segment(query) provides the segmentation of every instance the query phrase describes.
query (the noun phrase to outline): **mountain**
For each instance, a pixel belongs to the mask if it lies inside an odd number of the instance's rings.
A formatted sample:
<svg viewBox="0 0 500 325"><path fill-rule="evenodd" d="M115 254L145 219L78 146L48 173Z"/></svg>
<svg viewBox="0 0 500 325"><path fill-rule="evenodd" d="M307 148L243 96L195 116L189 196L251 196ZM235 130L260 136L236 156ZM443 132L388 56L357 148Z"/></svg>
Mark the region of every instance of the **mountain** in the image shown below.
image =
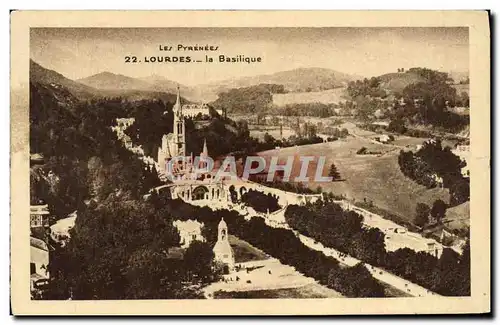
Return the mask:
<svg viewBox="0 0 500 325"><path fill-rule="evenodd" d="M160 98L164 99L171 96L165 97L165 93L172 94L176 94L178 85L179 86L182 96L189 99L190 101L203 100L200 96L196 95L192 88L183 85L159 75L153 75L148 77L138 78L131 77L120 74L116 74L109 72L102 72L91 76L76 80L80 83L97 89L109 95L120 95L133 100L153 98Z"/></svg>
<svg viewBox="0 0 500 325"><path fill-rule="evenodd" d="M81 79L77 79L77 82L97 89L104 90L114 90L118 89L123 90L152 90L151 84L142 80L134 78L119 74L115 74L110 72L103 72Z"/></svg>
<svg viewBox="0 0 500 325"><path fill-rule="evenodd" d="M168 79L162 76L156 75L152 75L148 77L139 78L141 79L138 79L148 84L150 89L153 90L159 90L163 91L168 90L173 91L175 92L178 86L183 93L190 88Z"/></svg>
<svg viewBox="0 0 500 325"><path fill-rule="evenodd" d="M261 84L275 84L284 85L286 92L295 92L318 91L346 86L348 82L360 78L355 76L329 69L323 68L300 68L269 74L245 77L226 80L198 86L197 89L200 93L216 95L220 92L235 88L249 87Z"/></svg>
<svg viewBox="0 0 500 325"><path fill-rule="evenodd" d="M175 102L176 96L176 91L169 89L154 86L147 82L139 79L129 77L122 75L105 72L86 78L75 81L70 79L55 71L45 68L30 59L30 82L45 85L49 85L53 88L61 87L80 100L84 100L108 97L121 97L127 100L135 101L140 100L160 99L164 101ZM184 103L189 101L184 99Z"/></svg>
<svg viewBox="0 0 500 325"><path fill-rule="evenodd" d="M99 92L97 89L88 86L74 81L53 70L47 69L43 67L34 61L30 59L30 82L34 82L43 84L54 85L60 85L64 87L70 91L73 95L81 99L87 99L92 98L98 96Z"/></svg>

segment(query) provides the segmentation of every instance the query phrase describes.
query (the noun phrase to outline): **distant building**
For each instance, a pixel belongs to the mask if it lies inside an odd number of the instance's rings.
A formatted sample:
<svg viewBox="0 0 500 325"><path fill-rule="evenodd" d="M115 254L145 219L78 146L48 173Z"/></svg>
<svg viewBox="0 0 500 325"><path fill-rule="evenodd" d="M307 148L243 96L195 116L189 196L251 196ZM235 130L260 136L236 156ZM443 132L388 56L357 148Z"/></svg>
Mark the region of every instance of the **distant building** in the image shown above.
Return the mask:
<svg viewBox="0 0 500 325"><path fill-rule="evenodd" d="M441 256L443 250L441 246L436 245L436 242L432 241L427 243L426 252L435 257L438 258Z"/></svg>
<svg viewBox="0 0 500 325"><path fill-rule="evenodd" d="M182 106L182 110L185 117L195 117L199 115L206 116L210 116L210 107L205 103L201 103L203 104L186 104ZM219 109L220 110L215 110L218 114L222 116L223 112L223 111Z"/></svg>
<svg viewBox="0 0 500 325"><path fill-rule="evenodd" d="M129 127L135 122L135 118L117 118L116 120L118 128L122 129L123 130L127 129Z"/></svg>
<svg viewBox="0 0 500 325"><path fill-rule="evenodd" d="M202 235L202 229L204 224L194 220L187 220L185 221L177 220L172 224L178 229L180 238L180 243L182 248L186 248L190 246L193 241L206 241Z"/></svg>
<svg viewBox="0 0 500 325"><path fill-rule="evenodd" d="M463 162L465 162L466 166L461 169L461 172L464 177L469 177L470 171L469 165L470 155L470 145L457 145L452 151L452 153L459 157Z"/></svg>
<svg viewBox="0 0 500 325"><path fill-rule="evenodd" d="M382 143L388 143L390 140L391 142L391 140L390 136L389 136L385 134L381 135L378 139L379 139L378 141Z"/></svg>
<svg viewBox="0 0 500 325"><path fill-rule="evenodd" d="M38 153L33 153L35 154L30 154L30 163L31 165L42 164L44 163L44 156L42 154Z"/></svg>
<svg viewBox="0 0 500 325"><path fill-rule="evenodd" d="M42 205L30 205L30 234L35 237L46 241L49 230L49 219L50 213L47 204Z"/></svg>
<svg viewBox="0 0 500 325"><path fill-rule="evenodd" d="M385 121L377 121L373 122L370 124L378 126L387 127L389 126L389 122Z"/></svg>
<svg viewBox="0 0 500 325"><path fill-rule="evenodd" d="M49 264L49 251L48 246L45 241L34 237L30 237L30 273L31 293L33 297L43 292L44 288L48 282L49 276L48 266Z"/></svg>
<svg viewBox="0 0 500 325"><path fill-rule="evenodd" d="M32 228L48 226L48 217L50 214L47 203L44 205L31 205L30 208L30 227Z"/></svg>

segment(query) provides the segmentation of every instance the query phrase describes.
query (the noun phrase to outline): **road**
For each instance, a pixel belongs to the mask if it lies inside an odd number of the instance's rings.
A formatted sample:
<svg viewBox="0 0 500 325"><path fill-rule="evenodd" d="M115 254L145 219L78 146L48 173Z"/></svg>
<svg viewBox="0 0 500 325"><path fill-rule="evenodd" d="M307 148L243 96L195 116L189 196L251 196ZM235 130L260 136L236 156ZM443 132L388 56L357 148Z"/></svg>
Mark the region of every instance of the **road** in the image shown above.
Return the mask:
<svg viewBox="0 0 500 325"><path fill-rule="evenodd" d="M365 263L364 264L373 276L377 279L413 296L417 296L421 297L428 296L439 296L438 294L434 293L429 290L411 282L378 268ZM295 235L302 241L300 242L314 250L320 251L327 256L330 256L342 263L349 266L353 266L363 261L342 253L332 248L326 247L320 243L309 237L303 235L294 230ZM280 222L266 222L269 226L291 229L286 223ZM199 205L204 205L211 208L215 206L213 201L198 200L200 201L194 201ZM231 206L224 202L218 202L219 208L225 208L230 209L235 207ZM254 215L250 215L249 217L260 217L267 219L268 215L257 213L253 211ZM353 133L350 129L351 134L356 137L360 137L366 140L376 141ZM241 213L243 211L237 211Z"/></svg>
<svg viewBox="0 0 500 325"><path fill-rule="evenodd" d="M268 215L254 212L254 215L248 215L248 217L260 217L265 219L267 224L272 227L289 229L293 231L296 236L300 239L303 244L310 248L321 252L327 256L333 257L341 263L348 266L353 266L359 263L363 263L371 273L373 277L410 295L415 297L440 296L440 295L409 281L377 267L375 267L351 256L342 253L335 249L327 247L311 238L303 235L289 227L286 223L267 222ZM219 202L219 203L215 209L223 209L221 208L232 209L238 207L236 210L240 213L245 212L239 209L239 206L230 205L230 203ZM203 205L211 208L214 207L213 202L208 200L195 201L197 205Z"/></svg>

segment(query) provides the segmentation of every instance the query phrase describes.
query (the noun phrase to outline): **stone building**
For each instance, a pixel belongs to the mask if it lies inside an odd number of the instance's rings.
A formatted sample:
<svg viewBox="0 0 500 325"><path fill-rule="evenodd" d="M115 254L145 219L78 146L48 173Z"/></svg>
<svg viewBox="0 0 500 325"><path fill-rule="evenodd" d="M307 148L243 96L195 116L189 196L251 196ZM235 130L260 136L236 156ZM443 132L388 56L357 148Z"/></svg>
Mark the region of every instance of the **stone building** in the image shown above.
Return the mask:
<svg viewBox="0 0 500 325"><path fill-rule="evenodd" d="M176 220L173 224L177 229L179 233L180 239L180 243L182 248L186 248L190 246L193 241L206 241L202 235L202 229L204 224L194 220L185 220L187 221Z"/></svg>
<svg viewBox="0 0 500 325"><path fill-rule="evenodd" d="M234 269L235 263L234 254L229 242L228 235L228 228L226 223L223 218L222 218L218 226L218 238L213 250L215 257L215 261L216 261L224 265L226 273L230 272Z"/></svg>

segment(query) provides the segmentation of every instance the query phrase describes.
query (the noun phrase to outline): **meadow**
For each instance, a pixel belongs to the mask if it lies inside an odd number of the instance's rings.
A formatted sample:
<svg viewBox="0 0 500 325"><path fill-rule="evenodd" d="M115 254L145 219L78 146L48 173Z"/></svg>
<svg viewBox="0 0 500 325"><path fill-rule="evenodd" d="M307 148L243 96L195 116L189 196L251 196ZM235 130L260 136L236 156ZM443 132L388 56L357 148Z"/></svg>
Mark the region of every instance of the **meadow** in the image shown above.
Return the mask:
<svg viewBox="0 0 500 325"><path fill-rule="evenodd" d="M284 106L289 104L293 104L312 103L314 102L326 104L338 103L345 100L344 96L345 94L345 88L336 88L322 91L308 92L294 92L282 94L273 94L273 104L277 106Z"/></svg>
<svg viewBox="0 0 500 325"><path fill-rule="evenodd" d="M327 174L330 164L335 164L341 176L342 181L328 182L309 182L308 187L315 189L319 186L325 191L331 192L338 196L343 195L350 200L371 203L377 207L396 215L402 219L413 222L416 204L420 202L430 205L437 199L441 199L448 203L450 195L446 189L437 188L429 189L416 183L403 175L399 168L398 161L399 149L395 151L393 147L374 143L362 138L349 137L346 139L333 142L272 150L260 153L260 155L270 157L276 155L283 161L289 156L326 156L326 163L323 175ZM366 147L370 151L383 153L380 155L357 155L356 151L362 147ZM296 165L291 174L300 172L299 160L295 159ZM314 175L316 165L311 163L309 175Z"/></svg>

